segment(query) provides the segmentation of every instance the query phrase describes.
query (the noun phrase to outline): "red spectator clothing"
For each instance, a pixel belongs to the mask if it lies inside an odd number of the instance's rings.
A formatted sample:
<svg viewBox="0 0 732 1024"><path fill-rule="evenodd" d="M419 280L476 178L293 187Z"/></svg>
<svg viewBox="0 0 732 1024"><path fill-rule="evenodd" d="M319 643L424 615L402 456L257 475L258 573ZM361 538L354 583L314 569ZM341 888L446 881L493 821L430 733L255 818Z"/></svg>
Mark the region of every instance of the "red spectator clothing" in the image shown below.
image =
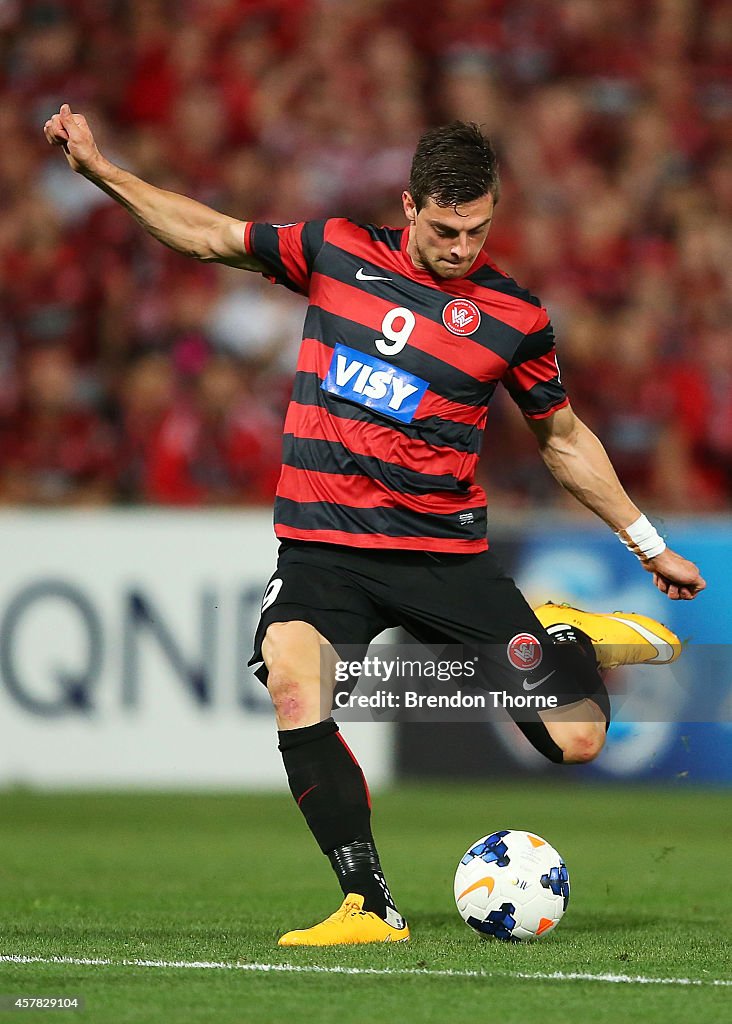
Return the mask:
<svg viewBox="0 0 732 1024"><path fill-rule="evenodd" d="M9 424L0 441L0 471L9 470L24 476L32 493L31 500L54 502L73 498L75 488L86 485L110 483L114 477L114 438L107 424L93 413L74 411L47 418L27 413L21 414Z"/></svg>
<svg viewBox="0 0 732 1024"><path fill-rule="evenodd" d="M98 305L98 297L93 279L78 261L71 245L62 243L38 260L28 253L16 251L9 254L1 268L5 281L7 315L22 348L61 343L68 345L79 360L87 360L94 355L94 329Z"/></svg>
<svg viewBox="0 0 732 1024"><path fill-rule="evenodd" d="M241 500L257 502L270 502L274 494L278 472L277 443L277 429L271 416L257 407L254 411L241 408L216 423L209 422L192 406L180 405L169 414L150 446L147 469L146 498L154 502L177 505L195 505L213 501Z"/></svg>
<svg viewBox="0 0 732 1024"><path fill-rule="evenodd" d="M673 396L674 414L691 443L697 465L708 484L722 498L732 482L732 371L727 365L713 370L708 365L679 364L667 370L668 384Z"/></svg>
<svg viewBox="0 0 732 1024"><path fill-rule="evenodd" d="M120 432L121 436L117 447L116 460L116 479L120 498L125 501L138 502L144 501L148 478L151 453L157 445L157 439L165 423L165 413L155 416L137 416L129 413L123 416Z"/></svg>
<svg viewBox="0 0 732 1024"><path fill-rule="evenodd" d="M151 48L138 57L128 84L124 101L120 106L122 115L130 121L137 123L163 125L169 120L176 96L180 88L173 70L170 65L166 48L160 45Z"/></svg>
<svg viewBox="0 0 732 1024"><path fill-rule="evenodd" d="M544 418L568 403L559 375L551 326L541 304L481 253L465 278L441 280L414 266L407 250L408 230L357 225L342 218L289 225L249 224L244 245L271 270L270 278L310 297L293 393L285 424L283 466L275 504L275 527L278 537L360 546L469 553L487 548L485 492L473 482L490 400L498 383L502 381L527 418Z"/></svg>

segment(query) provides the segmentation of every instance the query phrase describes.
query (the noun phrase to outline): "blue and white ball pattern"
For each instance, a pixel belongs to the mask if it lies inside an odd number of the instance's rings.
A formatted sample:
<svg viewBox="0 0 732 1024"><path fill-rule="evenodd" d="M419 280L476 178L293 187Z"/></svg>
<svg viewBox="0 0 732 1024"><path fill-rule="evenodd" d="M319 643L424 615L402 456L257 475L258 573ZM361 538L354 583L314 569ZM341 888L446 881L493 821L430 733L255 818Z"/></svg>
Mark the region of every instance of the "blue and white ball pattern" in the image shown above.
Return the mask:
<svg viewBox="0 0 732 1024"><path fill-rule="evenodd" d="M517 830L501 830L483 837L471 845L457 867L454 885L456 905L463 920L480 934L506 941L525 941L545 936L553 931L567 909L570 892L569 875L563 859L549 843L535 833Z"/></svg>

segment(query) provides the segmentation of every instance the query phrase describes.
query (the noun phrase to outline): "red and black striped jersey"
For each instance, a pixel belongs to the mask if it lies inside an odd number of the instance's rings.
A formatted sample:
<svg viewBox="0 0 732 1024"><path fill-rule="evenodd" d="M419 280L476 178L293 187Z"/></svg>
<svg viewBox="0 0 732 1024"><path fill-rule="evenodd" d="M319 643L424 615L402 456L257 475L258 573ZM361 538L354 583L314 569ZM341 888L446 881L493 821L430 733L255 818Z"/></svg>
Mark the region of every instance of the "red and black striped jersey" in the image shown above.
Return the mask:
<svg viewBox="0 0 732 1024"><path fill-rule="evenodd" d="M546 417L569 402L560 380L551 325L539 301L498 269L483 251L464 278L443 281L414 266L407 250L408 230L358 225L343 218L284 225L248 224L245 245L268 269L267 277L309 297L292 397L284 426L283 463L275 505L275 532L281 538L363 547L467 553L486 549L487 514L485 493L474 482L489 402L500 381L528 418Z"/></svg>

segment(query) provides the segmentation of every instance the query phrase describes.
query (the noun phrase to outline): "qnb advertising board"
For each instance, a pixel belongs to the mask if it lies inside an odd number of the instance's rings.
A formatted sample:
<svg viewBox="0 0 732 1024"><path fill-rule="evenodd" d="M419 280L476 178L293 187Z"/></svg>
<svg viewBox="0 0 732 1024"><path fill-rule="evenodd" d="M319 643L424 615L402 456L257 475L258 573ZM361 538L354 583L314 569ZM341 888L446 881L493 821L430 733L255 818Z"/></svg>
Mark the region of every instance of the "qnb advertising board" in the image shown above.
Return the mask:
<svg viewBox="0 0 732 1024"><path fill-rule="evenodd" d="M263 591L274 567L277 546L268 512L206 513L114 512L108 513L0 514L0 786L23 784L53 787L275 788L286 786L268 694L247 666ZM379 723L351 723L343 731L373 785L388 780L391 765L392 726Z"/></svg>

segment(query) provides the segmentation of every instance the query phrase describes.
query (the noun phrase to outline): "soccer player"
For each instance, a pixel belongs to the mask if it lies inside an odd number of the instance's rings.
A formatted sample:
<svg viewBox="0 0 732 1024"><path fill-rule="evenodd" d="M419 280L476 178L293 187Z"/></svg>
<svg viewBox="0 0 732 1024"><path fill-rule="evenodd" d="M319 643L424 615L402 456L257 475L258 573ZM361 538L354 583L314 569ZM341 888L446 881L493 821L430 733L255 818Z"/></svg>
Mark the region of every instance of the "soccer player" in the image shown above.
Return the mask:
<svg viewBox="0 0 732 1024"><path fill-rule="evenodd" d="M680 652L679 638L652 619L631 613L601 615L549 604L533 611L487 547L485 494L473 482L489 401L499 381L506 386L536 436L541 456L557 481L610 526L671 600L691 600L706 586L696 566L670 550L624 491L600 442L572 411L559 373L551 324L539 302L492 263L484 248L500 191L495 154L475 124L458 122L428 131L418 143L403 204L407 226L395 229L356 224L341 218L281 225L240 222L182 196L158 189L110 163L99 152L84 117L65 106L44 125L47 141L63 147L69 164L127 209L149 233L180 253L260 273L310 298L291 402L284 427L283 465L275 506L275 528L281 544L277 568L265 591L252 662L271 693L289 786L320 848L329 858L346 898L325 922L281 936L280 945L320 945L404 941L410 934L384 879L371 829L369 792L359 766L330 717L334 678L322 669L342 644L365 648L386 626L403 625L420 643L462 644L503 654L491 665L517 693L538 688L558 697L558 706L516 723L538 750L556 763L582 763L596 758L604 743L611 708L599 670L634 662L671 662Z"/></svg>

